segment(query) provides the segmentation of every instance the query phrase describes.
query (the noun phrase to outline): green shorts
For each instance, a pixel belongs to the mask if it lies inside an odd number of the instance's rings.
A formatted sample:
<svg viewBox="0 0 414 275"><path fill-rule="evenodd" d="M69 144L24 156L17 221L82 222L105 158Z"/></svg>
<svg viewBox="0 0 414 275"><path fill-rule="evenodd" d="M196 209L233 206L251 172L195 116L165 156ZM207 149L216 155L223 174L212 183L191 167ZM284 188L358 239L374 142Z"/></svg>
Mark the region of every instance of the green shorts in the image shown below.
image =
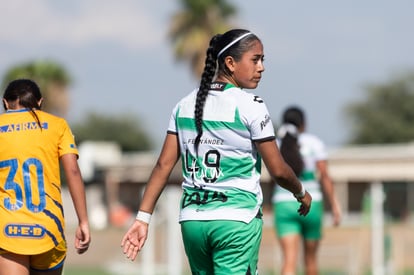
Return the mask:
<svg viewBox="0 0 414 275"><path fill-rule="evenodd" d="M257 274L257 267L260 244L262 236L262 220L258 218L254 218L251 222L247 224L243 222L223 220L211 221L185 221L181 223L181 228L185 250L191 269L193 275L236 275Z"/></svg>
<svg viewBox="0 0 414 275"><path fill-rule="evenodd" d="M291 234L298 234L302 235L304 239L313 240L317 240L321 239L322 235L323 204L324 203L320 201L314 202L313 201L309 213L305 216L300 216L297 211L299 207L299 202L279 202L273 204L274 212L274 222L277 235L279 238Z"/></svg>

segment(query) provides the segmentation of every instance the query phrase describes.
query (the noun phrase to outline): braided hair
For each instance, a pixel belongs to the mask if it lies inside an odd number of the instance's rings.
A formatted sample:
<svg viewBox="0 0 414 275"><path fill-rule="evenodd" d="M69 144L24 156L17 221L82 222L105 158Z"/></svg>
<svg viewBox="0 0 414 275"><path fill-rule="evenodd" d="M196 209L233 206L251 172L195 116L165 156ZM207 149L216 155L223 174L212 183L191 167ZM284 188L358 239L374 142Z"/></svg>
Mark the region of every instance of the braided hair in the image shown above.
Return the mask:
<svg viewBox="0 0 414 275"><path fill-rule="evenodd" d="M239 61L244 53L249 50L254 41L260 41L257 36L244 29L232 29L223 34L217 34L211 38L206 54L205 64L196 98L194 115L197 134L195 141L196 152L198 152L198 148L203 132L202 123L203 125L203 113L206 100L211 84L217 75L230 75L230 72L225 63L225 57L230 56L236 61Z"/></svg>
<svg viewBox="0 0 414 275"><path fill-rule="evenodd" d="M26 109L32 114L41 130L42 128L41 123L38 116L35 111L42 109L39 103L42 98L39 86L33 81L29 79L18 79L10 82L6 88L3 97L4 100L6 100L10 108L13 109L17 108L18 105L22 106ZM6 111L7 109L6 104L3 101L3 106Z"/></svg>

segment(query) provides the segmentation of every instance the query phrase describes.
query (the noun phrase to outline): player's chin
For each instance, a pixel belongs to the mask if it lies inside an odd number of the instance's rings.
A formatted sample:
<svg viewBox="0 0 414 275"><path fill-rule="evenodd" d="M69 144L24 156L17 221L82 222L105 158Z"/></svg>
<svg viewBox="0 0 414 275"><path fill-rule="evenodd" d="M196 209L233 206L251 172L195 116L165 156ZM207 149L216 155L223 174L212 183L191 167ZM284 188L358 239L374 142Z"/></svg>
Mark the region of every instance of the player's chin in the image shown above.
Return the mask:
<svg viewBox="0 0 414 275"><path fill-rule="evenodd" d="M257 87L257 86L261 80L261 77L256 77L252 79L252 82L255 83L256 87Z"/></svg>
<svg viewBox="0 0 414 275"><path fill-rule="evenodd" d="M250 81L248 86L244 88L249 89L254 89L258 87L260 80L260 78L256 79L253 79Z"/></svg>

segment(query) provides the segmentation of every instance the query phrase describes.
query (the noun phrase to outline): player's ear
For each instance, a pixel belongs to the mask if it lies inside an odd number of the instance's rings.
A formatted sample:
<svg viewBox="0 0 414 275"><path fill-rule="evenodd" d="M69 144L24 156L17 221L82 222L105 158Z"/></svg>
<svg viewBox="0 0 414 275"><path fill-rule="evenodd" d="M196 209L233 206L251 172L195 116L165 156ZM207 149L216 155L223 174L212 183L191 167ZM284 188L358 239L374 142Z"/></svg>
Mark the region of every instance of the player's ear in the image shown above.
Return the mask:
<svg viewBox="0 0 414 275"><path fill-rule="evenodd" d="M231 56L226 56L224 60L224 62L229 71L232 73L235 71L235 63L236 63L233 57Z"/></svg>
<svg viewBox="0 0 414 275"><path fill-rule="evenodd" d="M3 106L6 111L9 109L9 106L7 101L3 98L2 100L3 102Z"/></svg>
<svg viewBox="0 0 414 275"><path fill-rule="evenodd" d="M44 98L42 98L38 101L38 106L40 110L42 105L43 99Z"/></svg>

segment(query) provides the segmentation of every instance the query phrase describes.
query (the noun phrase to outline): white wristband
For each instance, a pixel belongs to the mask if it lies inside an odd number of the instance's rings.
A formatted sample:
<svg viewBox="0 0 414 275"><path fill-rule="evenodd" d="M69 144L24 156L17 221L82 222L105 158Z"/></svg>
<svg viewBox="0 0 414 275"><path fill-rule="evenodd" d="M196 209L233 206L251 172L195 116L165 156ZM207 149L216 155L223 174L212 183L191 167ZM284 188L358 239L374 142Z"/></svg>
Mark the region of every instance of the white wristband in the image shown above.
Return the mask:
<svg viewBox="0 0 414 275"><path fill-rule="evenodd" d="M298 193L294 194L294 197L299 200L305 197L306 191L302 183L301 185L301 189L300 193Z"/></svg>
<svg viewBox="0 0 414 275"><path fill-rule="evenodd" d="M138 220L144 222L148 224L150 223L151 217L152 215L149 213L142 211L138 211L137 215L136 216L136 220Z"/></svg>

